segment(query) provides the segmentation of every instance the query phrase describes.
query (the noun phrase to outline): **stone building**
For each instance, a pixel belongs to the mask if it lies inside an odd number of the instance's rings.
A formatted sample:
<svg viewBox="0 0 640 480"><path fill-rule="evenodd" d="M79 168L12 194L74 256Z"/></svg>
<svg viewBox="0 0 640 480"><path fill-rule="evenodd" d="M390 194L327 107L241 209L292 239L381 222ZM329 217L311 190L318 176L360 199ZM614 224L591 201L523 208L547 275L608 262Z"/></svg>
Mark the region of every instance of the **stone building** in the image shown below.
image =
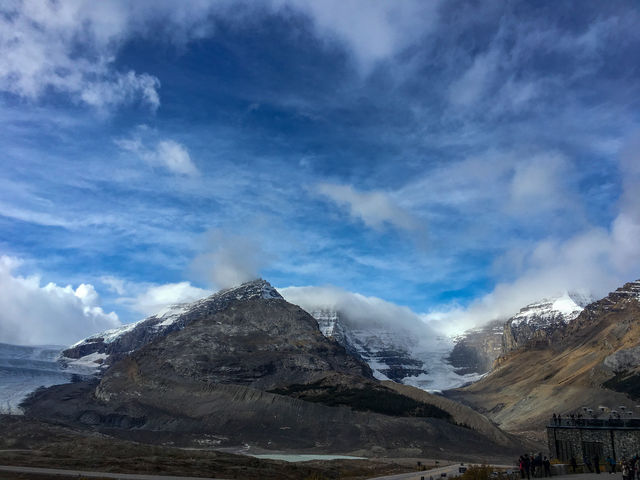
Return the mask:
<svg viewBox="0 0 640 480"><path fill-rule="evenodd" d="M563 418L560 420L554 419L547 427L548 444L551 457L568 462L573 455L580 464L585 456L591 460L596 453L602 461L609 455L618 462L623 458L628 458L640 453L640 419L636 418L625 419L615 418L605 419Z"/></svg>

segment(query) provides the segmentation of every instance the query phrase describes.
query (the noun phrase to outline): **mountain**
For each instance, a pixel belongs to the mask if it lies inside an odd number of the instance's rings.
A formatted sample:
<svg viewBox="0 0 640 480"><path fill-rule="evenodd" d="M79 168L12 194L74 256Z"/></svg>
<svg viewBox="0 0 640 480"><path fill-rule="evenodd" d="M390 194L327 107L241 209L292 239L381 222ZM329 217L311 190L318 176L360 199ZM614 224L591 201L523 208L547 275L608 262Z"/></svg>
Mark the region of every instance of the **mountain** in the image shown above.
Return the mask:
<svg viewBox="0 0 640 480"><path fill-rule="evenodd" d="M533 341L550 342L557 331L563 329L581 313L584 307L596 300L591 295L577 292L565 292L561 295L549 298L527 305L505 323L503 338L503 354L507 353Z"/></svg>
<svg viewBox="0 0 640 480"><path fill-rule="evenodd" d="M629 409L634 409L640 375L640 358L639 354L640 337L640 280L626 284L602 299L587 305L574 319L556 331L551 342L532 339L517 346L498 361L493 371L474 384L461 389L446 392L448 397L462 402L485 414L502 428L511 432L525 433L533 438L543 438L543 427L553 413L566 413L587 405L595 409L600 405L613 406L625 405Z"/></svg>
<svg viewBox="0 0 640 480"><path fill-rule="evenodd" d="M473 328L454 338L454 346L447 359L454 368L455 366L455 372L461 375L476 374L483 374L491 370L495 361L503 353L503 336L505 325L503 320L496 320L481 327Z"/></svg>
<svg viewBox="0 0 640 480"><path fill-rule="evenodd" d="M405 378L427 374L428 372L425 362L413 356L411 352L417 348L418 342L416 338L408 333L374 326L360 327L349 321L349 318L342 313L331 309L311 310L311 315L317 320L320 330L327 338L333 339L343 346L350 352L365 361L371 368L375 377L381 380L391 380L402 383Z"/></svg>
<svg viewBox="0 0 640 480"><path fill-rule="evenodd" d="M453 343L448 337L436 335L427 331L422 335L389 325L382 325L371 322L365 325L354 321L344 312L327 307L319 309L312 309L310 313L318 322L319 328L325 336L338 342L349 352L360 358L369 365L375 378L414 386L427 391L436 392L464 385L476 380L479 376L472 371L457 369L450 363L448 357L453 347Z"/></svg>
<svg viewBox="0 0 640 480"><path fill-rule="evenodd" d="M584 307L595 300L591 295L574 292L567 292L553 297L546 298L523 307L517 314L505 321L498 319L479 327L473 328L454 338L454 346L447 360L456 368L456 373L463 374L484 374L492 370L494 364L500 357L533 341L545 343L550 342L564 330L570 322L578 316Z"/></svg>
<svg viewBox="0 0 640 480"><path fill-rule="evenodd" d="M185 303L172 305L155 314L140 321L94 335L83 340L62 351L61 361L67 365L87 364L97 370L104 370L110 365L128 353L137 350L146 345L175 331L181 330L193 320L204 315L212 315L226 308L233 302L240 299L248 300L256 298L269 299L273 298L282 299L276 289L262 279L218 292L204 299L191 303Z"/></svg>
<svg viewBox="0 0 640 480"><path fill-rule="evenodd" d="M288 451L411 456L435 455L453 458L476 458L501 452L512 454L522 447L518 440L502 432L484 418L470 409L411 387L376 381L369 366L338 343L322 334L315 319L299 307L286 302L266 281L258 280L221 292L189 305L184 305L175 317L156 316L125 330L92 338L65 351L66 358L84 358L90 355L104 355L104 369L97 378L37 390L24 404L25 414L33 418L143 442L199 447L207 446L234 447L245 445L265 450L284 449Z"/></svg>

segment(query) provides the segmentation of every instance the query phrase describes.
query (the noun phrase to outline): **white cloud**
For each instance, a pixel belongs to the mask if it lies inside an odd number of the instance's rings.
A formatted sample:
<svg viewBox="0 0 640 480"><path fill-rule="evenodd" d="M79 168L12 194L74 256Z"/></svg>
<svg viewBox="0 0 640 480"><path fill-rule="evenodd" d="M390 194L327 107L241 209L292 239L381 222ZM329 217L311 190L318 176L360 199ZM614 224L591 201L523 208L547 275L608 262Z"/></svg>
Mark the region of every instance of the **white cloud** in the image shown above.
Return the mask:
<svg viewBox="0 0 640 480"><path fill-rule="evenodd" d="M125 4L117 2L64 2L26 0L5 3L0 16L0 89L30 99L37 99L49 89L67 94L75 101L102 109L125 103L129 103L138 99L154 110L159 106L158 79L148 74L138 74L134 71L122 72L116 71L113 66L117 50L121 43L130 33L130 24Z"/></svg>
<svg viewBox="0 0 640 480"><path fill-rule="evenodd" d="M146 316L154 314L171 305L181 303L188 303L210 295L211 292L194 286L189 282L182 282L148 286L142 291L133 297L120 298L120 302L126 305L134 311L142 314Z"/></svg>
<svg viewBox="0 0 640 480"><path fill-rule="evenodd" d="M211 282L219 288L228 288L258 278L261 270L270 262L271 258L264 250L261 244L254 238L247 235L237 235L224 232L220 230L214 230L207 235L206 252L197 256L192 263L192 269L201 277Z"/></svg>
<svg viewBox="0 0 640 480"><path fill-rule="evenodd" d="M145 144L141 138L140 133L145 131L145 128L139 128L137 134L128 139L118 139L115 142L121 149L133 153L152 166L159 166L173 173L188 176L195 176L200 173L192 160L190 155L186 147L178 142L168 139L157 141L151 146Z"/></svg>
<svg viewBox="0 0 640 480"><path fill-rule="evenodd" d="M636 135L628 144L621 157L619 165L623 188L619 212L608 228L589 227L564 240L549 238L538 242L531 248L525 251L519 246L517 252L507 251L497 263L500 274L514 279L499 282L490 293L475 301L465 308L453 306L448 309L431 312L425 316L426 320L452 333L458 333L468 328L496 319L510 317L522 307L534 301L569 290L590 292L598 299L625 283L640 278L640 176L638 165L638 139ZM532 179L532 193L536 195L545 193L539 179Z"/></svg>
<svg viewBox="0 0 640 480"><path fill-rule="evenodd" d="M414 210L424 210L428 214L440 207L456 210L457 214L470 217L474 220L490 217L493 222L502 213L517 217L527 222L543 217L550 221L549 212L571 212L575 219L580 209L576 194L569 183L576 176L571 174L575 167L564 155L555 151L491 151L468 157L458 161L450 161L409 183L393 194Z"/></svg>
<svg viewBox="0 0 640 480"><path fill-rule="evenodd" d="M173 172L185 175L195 175L199 173L192 161L188 151L184 146L177 142L170 140L164 140L159 142L156 148L155 156L159 163L163 164L167 169Z"/></svg>
<svg viewBox="0 0 640 480"><path fill-rule="evenodd" d="M115 312L105 313L100 306L100 298L94 287L89 284L81 284L75 290L69 285L62 287L50 282L42 287L40 276L23 277L12 273L22 262L12 257L0 256L0 341L15 344L49 344L68 345L99 331L120 326L120 322Z"/></svg>
<svg viewBox="0 0 640 480"><path fill-rule="evenodd" d="M79 93L82 101L91 106L98 108L108 108L122 104L132 103L138 98L149 106L154 112L160 105L160 98L157 90L160 86L160 81L155 77L145 73L138 75L134 71L130 71L125 74L117 73L112 79L99 82L87 83Z"/></svg>
<svg viewBox="0 0 640 480"><path fill-rule="evenodd" d="M156 39L161 35L178 46L184 46L188 41L213 35L216 17L223 17L239 24L247 24L267 12L286 14L292 9L309 16L321 39L337 40L348 47L359 64L368 68L379 60L389 57L435 25L435 13L439 2L394 2L353 0L349 1L308 2L297 0L266 0L258 2L246 2L243 8L238 8L238 2L205 0L182 2L140 0L135 2L119 1L100 2L80 1L65 2L30 0L5 1L0 8L0 89L31 100L37 99L50 90L68 95L73 101L101 109L139 101L155 111L160 104L159 94L160 80L151 74L117 70L116 59L122 45L136 37L152 37ZM159 33L158 24L165 26Z"/></svg>
<svg viewBox="0 0 640 480"><path fill-rule="evenodd" d="M465 67L452 82L448 90L448 98L451 105L467 113L485 115L499 115L506 112L522 112L536 107L540 100L559 90L567 87L560 82L587 76L601 65L601 57L608 38L626 35L627 25L634 20L623 20L617 17L603 18L593 21L585 31L559 28L547 22L532 21L521 17L505 14L501 18L492 40L485 51L477 52L477 45L473 45L466 58L467 63L461 62ZM522 68L534 56L543 51L565 56L572 61L581 63L569 69L571 73L567 76L541 75Z"/></svg>
<svg viewBox="0 0 640 480"><path fill-rule="evenodd" d="M380 229L387 223L403 230L419 230L419 221L402 207L386 192L378 191L361 192L356 190L350 185L340 185L325 183L316 186L317 192L327 197L341 207L347 208L351 216L362 220L368 226L375 229Z"/></svg>
<svg viewBox="0 0 640 480"><path fill-rule="evenodd" d="M533 155L515 164L513 174L509 188L510 200L508 209L518 214L545 212L556 209L566 208L571 201L568 190L564 184L566 180L570 175L570 166L565 156L555 153Z"/></svg>
<svg viewBox="0 0 640 480"><path fill-rule="evenodd" d="M278 6L292 7L308 15L313 21L320 38L333 38L347 45L360 66L367 71L377 62L391 57L420 37L428 33L437 22L437 12L440 2L435 0L427 2L410 0L399 2L389 2L382 0L327 0L319 2L300 0L280 0L273 3Z"/></svg>
<svg viewBox="0 0 640 480"><path fill-rule="evenodd" d="M497 51L493 50L481 55L476 56L472 64L458 79L453 82L449 88L449 99L452 104L466 107L475 104L482 96L486 88L488 83L494 76L498 60L498 56Z"/></svg>
<svg viewBox="0 0 640 480"><path fill-rule="evenodd" d="M307 311L311 311L323 309L333 309L343 313L355 326L375 328L384 328L415 334L421 337L430 338L436 337L434 332L422 321L421 317L407 307L395 304L376 297L369 297L356 293L350 292L334 286L327 286L319 287L308 286L304 287L289 287L278 289L282 296L291 303L298 305Z"/></svg>
<svg viewBox="0 0 640 480"><path fill-rule="evenodd" d="M157 313L167 307L176 304L192 302L210 295L212 292L192 285L189 281L161 284L156 284L144 282L135 282L109 275L100 277L100 281L112 292L116 294L115 302L136 313L147 316Z"/></svg>
<svg viewBox="0 0 640 480"><path fill-rule="evenodd" d="M107 286L110 291L122 296L126 294L125 282L123 279L112 276L100 276L100 281Z"/></svg>

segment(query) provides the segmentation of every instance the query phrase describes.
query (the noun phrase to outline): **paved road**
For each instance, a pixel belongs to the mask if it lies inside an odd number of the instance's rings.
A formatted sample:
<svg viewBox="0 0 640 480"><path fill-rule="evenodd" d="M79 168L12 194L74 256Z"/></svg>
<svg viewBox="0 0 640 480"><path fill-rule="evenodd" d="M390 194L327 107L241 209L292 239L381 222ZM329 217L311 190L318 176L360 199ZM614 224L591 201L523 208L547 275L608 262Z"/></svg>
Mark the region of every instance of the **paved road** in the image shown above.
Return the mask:
<svg viewBox="0 0 640 480"><path fill-rule="evenodd" d="M124 480L224 480L219 479L200 477L167 476L148 474L125 474L101 472L96 472L42 468L27 467L13 466L4 466L0 465L0 471L19 473L27 473L40 474L57 475L69 478L75 478L79 477Z"/></svg>
<svg viewBox="0 0 640 480"><path fill-rule="evenodd" d="M459 463L425 471L408 473L374 478L368 480L421 480L424 476L424 480L430 480L431 476L435 480L445 480L449 478L453 478L460 475L458 472ZM593 473L581 474L553 475L552 480L622 480L622 474L618 472L614 474L604 473L598 474ZM498 465L494 465L494 467L507 470L516 470L514 466ZM441 473L447 473L447 477L441 477ZM539 480L532 477L532 480Z"/></svg>
<svg viewBox="0 0 640 480"><path fill-rule="evenodd" d="M453 464L424 471L420 471L373 478L368 480L423 480L429 480L433 477L433 480L445 480L456 477L460 475L459 470L460 464L458 463ZM514 466L498 465L494 465L494 467L502 469L514 469ZM468 466L469 464L464 463L464 466ZM445 477L441 476L446 473Z"/></svg>
<svg viewBox="0 0 640 480"><path fill-rule="evenodd" d="M622 473L618 472L614 474L610 474L606 472L600 474L590 473L584 474L580 473L574 474L570 474L552 477L553 479L572 480L622 480Z"/></svg>

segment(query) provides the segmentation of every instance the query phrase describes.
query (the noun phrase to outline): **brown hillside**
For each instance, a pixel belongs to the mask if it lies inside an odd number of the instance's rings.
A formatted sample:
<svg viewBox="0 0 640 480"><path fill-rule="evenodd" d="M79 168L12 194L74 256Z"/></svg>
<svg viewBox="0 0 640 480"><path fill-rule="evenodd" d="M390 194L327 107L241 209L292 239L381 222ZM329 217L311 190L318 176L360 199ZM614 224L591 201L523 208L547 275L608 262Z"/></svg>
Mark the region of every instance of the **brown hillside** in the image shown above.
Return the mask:
<svg viewBox="0 0 640 480"><path fill-rule="evenodd" d="M602 405L613 407L624 405L634 409L636 403L626 394L624 380L633 375L640 364L640 357L634 350L640 343L640 282L632 282L615 291L603 299L588 306L567 328L562 338L552 344L529 344L499 359L493 372L478 382L464 388L447 392L449 397L466 403L490 418L507 431L525 433L537 439L542 438L544 425L553 413L566 413L584 406L596 407Z"/></svg>

